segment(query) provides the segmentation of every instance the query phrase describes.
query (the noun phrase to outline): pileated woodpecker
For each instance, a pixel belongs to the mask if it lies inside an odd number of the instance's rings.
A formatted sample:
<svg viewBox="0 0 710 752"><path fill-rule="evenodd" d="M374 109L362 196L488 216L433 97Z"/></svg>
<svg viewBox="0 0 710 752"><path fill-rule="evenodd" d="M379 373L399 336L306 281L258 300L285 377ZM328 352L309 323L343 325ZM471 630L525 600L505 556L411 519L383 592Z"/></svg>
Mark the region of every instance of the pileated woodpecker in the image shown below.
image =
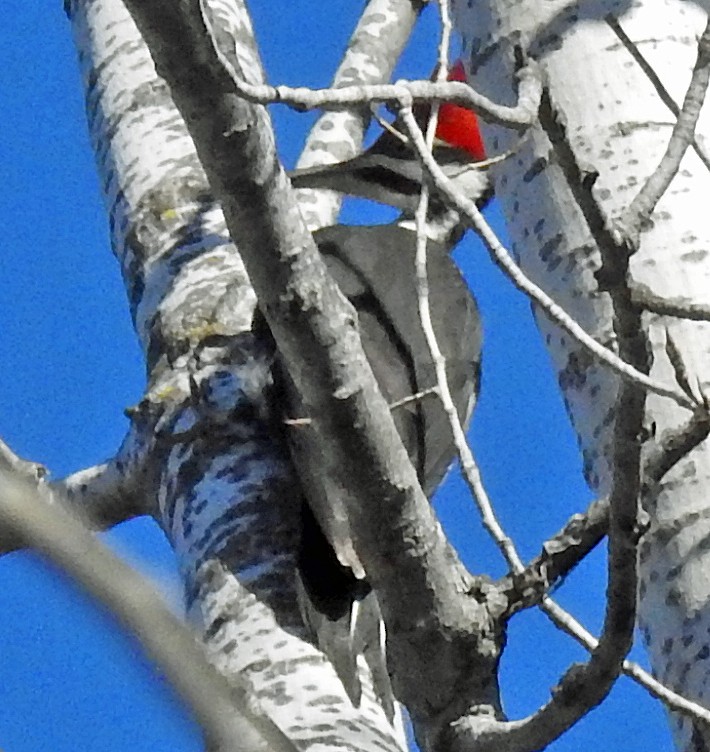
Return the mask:
<svg viewBox="0 0 710 752"><path fill-rule="evenodd" d="M432 496L456 454L448 419L437 396L420 394L436 386L435 372L419 317L415 270L416 234L405 225L331 226L313 233L330 273L357 312L362 345L384 397L392 407L393 418L427 495ZM383 629L376 597L364 580L365 574L352 545L341 489L331 482L320 461L307 451L308 428L295 426L289 429L289 441L305 492L299 573L301 584L301 608L320 648L329 658L354 704L359 704L361 689L356 655L363 655L371 670L375 690L391 720L395 712L384 655ZM467 424L478 392L481 342L481 330L476 302L449 254L458 237L457 230L428 244L427 264L430 305L434 330L446 363L449 386L460 419Z"/></svg>
<svg viewBox="0 0 710 752"><path fill-rule="evenodd" d="M328 165L297 169L290 173L292 185L296 188L329 189L391 205L411 213L417 207L424 173L422 165L399 122L395 121L391 128L385 130L369 149L350 160ZM467 197L475 201L481 209L493 195L487 172L474 164L485 160L485 151L476 115L471 111L458 105L444 102L440 105L433 151L433 156L446 174ZM430 104L415 105L414 114L420 126L425 127L431 111ZM466 81L464 65L458 60L449 73L449 80ZM431 202L436 205L436 193Z"/></svg>
<svg viewBox="0 0 710 752"><path fill-rule="evenodd" d="M407 140L396 134L397 122L393 131L385 131L370 149L354 159L334 165L298 170L290 175L294 187L332 189L394 205L406 211L398 224L374 226L331 226L313 233L329 272L357 311L361 342L381 391L392 408L393 419L427 496L431 497L457 454L447 418L438 397L424 394L436 386L435 371L420 321L415 270L416 236L409 217L418 203L424 173L419 160ZM394 703L384 655L384 633L376 596L365 581L365 573L354 549L342 488L334 483L320 461L308 428L288 421L288 439L304 490L302 538L299 558L300 602L302 612L319 647L328 656L353 703L359 704L361 689L357 658L361 654L371 670L374 689L391 720L394 716ZM435 335L444 356L450 390L460 419L467 424L478 392L481 342L481 329L476 303L449 254L464 232L456 213L445 208L433 193L427 222L429 299ZM474 165L486 158L475 113L456 105L441 103L433 155L461 191L481 207L493 194L485 171ZM415 107L415 116L423 126L431 110L427 104ZM462 63L454 65L449 80L466 80ZM292 390L291 418L304 415Z"/></svg>

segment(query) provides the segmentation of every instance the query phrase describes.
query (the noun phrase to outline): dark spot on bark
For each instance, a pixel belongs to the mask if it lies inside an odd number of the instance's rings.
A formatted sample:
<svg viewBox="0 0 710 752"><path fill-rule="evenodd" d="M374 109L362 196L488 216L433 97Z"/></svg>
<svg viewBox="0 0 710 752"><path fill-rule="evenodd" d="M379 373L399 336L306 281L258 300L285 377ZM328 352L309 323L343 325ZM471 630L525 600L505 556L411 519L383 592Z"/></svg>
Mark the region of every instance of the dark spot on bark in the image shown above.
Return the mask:
<svg viewBox="0 0 710 752"><path fill-rule="evenodd" d="M539 158L535 160L524 174L523 179L525 183L529 183L546 168L547 162L544 158Z"/></svg>

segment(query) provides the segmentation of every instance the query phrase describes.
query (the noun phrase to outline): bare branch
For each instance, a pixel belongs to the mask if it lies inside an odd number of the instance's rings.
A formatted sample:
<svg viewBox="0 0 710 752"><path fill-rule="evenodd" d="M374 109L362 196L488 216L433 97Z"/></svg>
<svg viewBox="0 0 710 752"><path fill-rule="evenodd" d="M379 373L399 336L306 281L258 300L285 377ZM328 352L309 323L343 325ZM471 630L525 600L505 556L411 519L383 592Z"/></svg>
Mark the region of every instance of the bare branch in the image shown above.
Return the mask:
<svg viewBox="0 0 710 752"><path fill-rule="evenodd" d="M143 35L187 125L258 296L258 301L313 423L301 429L319 441L321 470L344 488L348 514L360 558L380 600L389 631L388 643L396 694L404 700L421 725L439 727L442 712L453 704L496 704L497 690L493 675L501 639L484 592L479 599L471 596L480 584L468 574L444 536L419 483L360 345L353 312L331 279L310 235L303 225L299 209L278 161L265 109L243 102L204 25L199 1L127 0L127 5ZM458 670L464 658L469 672Z"/></svg>
<svg viewBox="0 0 710 752"><path fill-rule="evenodd" d="M510 589L521 596L524 602L511 603L516 609L544 600L544 611L558 618L563 617L568 630L575 634L569 625L577 623L545 595L551 585L559 580L593 548L597 545L608 529L608 498L594 503L585 515L576 515L558 535L543 546L543 554L534 561L518 576L512 575ZM448 407L447 412L452 420L452 426L464 468L468 470L465 474L470 486L476 485L474 496L479 501L485 526L502 548L504 554L515 570L515 564L520 561L512 543L495 521L490 522L492 511L456 414ZM445 406L451 404L442 361L427 315L426 277L422 275L422 261L425 265L425 237L422 226L426 212L426 201L424 197L417 215L419 227L418 275L422 321L437 369L438 388ZM625 670L656 695L672 700L675 706L687 708L693 705L661 685L635 664L624 662ZM616 608L623 609L634 589L628 591ZM582 701L577 716L583 715L589 705ZM586 645L591 650L598 648L598 642L594 639ZM560 729L549 729L547 735L558 735ZM461 727L454 724L456 737L461 733ZM500 726L493 724L493 728L500 730ZM482 728L478 728L476 735L480 734ZM488 502L480 505L480 499ZM469 462L474 466L467 468Z"/></svg>
<svg viewBox="0 0 710 752"><path fill-rule="evenodd" d="M148 489L140 487L130 475L125 465L120 467L116 460L82 470L50 484L51 488L59 497L63 505L79 515L84 523L91 529L99 531L107 529L140 515L149 513L146 500L146 493Z"/></svg>
<svg viewBox="0 0 710 752"><path fill-rule="evenodd" d="M432 387L407 396L388 405L391 411L392 411L409 404L433 397L438 397L438 387Z"/></svg>
<svg viewBox="0 0 710 752"><path fill-rule="evenodd" d="M497 724L487 723L483 726L474 719L461 718L451 726L452 748L465 751L474 737L480 750L492 751L500 748L503 739L508 750L536 750L544 748L605 698L622 668L623 660L632 643L635 615L636 593L636 545L639 537L635 520L640 488L638 465L640 448L628 444L629 435L641 419L645 397L632 385L627 384L620 394L620 412L634 412L626 423L619 419L616 425L618 437L616 482L611 494L609 577L608 599L603 633L586 664L572 666L563 677L549 702L529 717L518 721ZM633 463L638 470L633 474Z"/></svg>
<svg viewBox="0 0 710 752"><path fill-rule="evenodd" d="M470 221L471 225L483 240L497 266L504 272L517 288L537 304L551 319L572 336L595 357L624 379L639 385L651 392L670 398L683 407L693 410L698 406L682 390L656 381L624 361L609 349L598 343L567 313L554 300L527 278L500 242L475 205L459 193L430 155L426 153L423 137L410 108L405 107L401 111L402 118L422 160L436 187L458 211Z"/></svg>
<svg viewBox="0 0 710 752"><path fill-rule="evenodd" d="M608 14L605 19L607 23L617 36L646 75L656 90L661 100L677 119L680 114L680 109L669 93L652 67L625 32L616 18L612 14ZM698 156L710 171L710 157L703 146L693 135L692 142L693 147Z"/></svg>
<svg viewBox="0 0 710 752"><path fill-rule="evenodd" d="M609 499L603 498L594 501L584 513L573 515L561 530L543 544L541 554L528 564L523 572L510 574L500 581L501 589L508 594L511 615L521 609L544 603L552 603L547 596L550 590L595 547L608 530ZM663 435L645 455L641 477L645 495L649 493L649 488L660 482L673 466L710 435L710 421L705 406L691 417L685 424Z"/></svg>
<svg viewBox="0 0 710 752"><path fill-rule="evenodd" d="M68 574L98 602L108 609L141 644L147 655L158 664L203 728L207 737L222 752L252 750L256 752L295 752L295 748L268 719L256 715L246 705L246 692L240 687L232 687L209 665L203 652L188 629L161 602L161 596L143 578L99 542L61 508L48 506L32 485L13 477L5 470L0 470L0 525L27 546L36 550Z"/></svg>
<svg viewBox="0 0 710 752"><path fill-rule="evenodd" d="M521 571L523 566L512 541L501 527L495 515L492 504L485 490L478 467L468 443L449 388L446 372L446 363L438 344L432 324L428 293L428 284L426 268L426 249L427 239L425 227L428 204L428 190L425 184L422 189L422 198L415 215L417 226L417 284L420 318L436 373L437 390L448 418L460 461L463 476L467 483L481 515L482 524L498 547L507 563L515 571Z"/></svg>
<svg viewBox="0 0 710 752"><path fill-rule="evenodd" d="M453 29L448 0L439 0L438 4L440 12L441 32L441 37L438 46L438 67L436 79L438 83L446 81L445 71L448 65L451 37ZM429 121L429 127L434 133L436 120L438 117L438 109L436 115L432 114ZM434 142L427 140L430 145Z"/></svg>
<svg viewBox="0 0 710 752"><path fill-rule="evenodd" d="M608 499L596 500L583 515L574 515L561 531L543 545L543 553L530 563L521 577L510 575L501 582L502 587L507 590L506 581L517 591L513 598L511 615L520 608L539 603L542 610L555 625L578 642L583 647L590 652L596 649L598 642L575 618L544 593L556 576L560 576L569 562L564 561L569 554L577 553L576 559L580 560L595 544L597 534L605 535L608 524ZM636 682L669 708L701 721L710 722L710 710L687 699L665 686L635 662L624 660L622 668L623 673ZM564 565L560 566L556 558L562 557ZM515 598L520 598L519 607L515 602ZM652 466L646 472L652 472Z"/></svg>
<svg viewBox="0 0 710 752"><path fill-rule="evenodd" d="M625 594L618 600L616 608L610 610L613 616L613 611L619 611L623 612L625 609L625 604L628 604L632 602L632 598L631 591L627 587ZM592 541L597 541L600 533L598 527L590 536L587 544L591 546ZM637 374L633 374L632 378L638 378L640 375L640 380L647 385L649 380L645 375L638 372ZM673 393L673 398L680 402L685 402L682 397L676 389ZM609 656L611 663L618 663L618 658L624 654L617 652L616 656ZM641 675L638 670L635 669L631 663L631 667L629 670L634 676L638 677ZM480 726L476 731L476 738L480 740L480 733L482 733L482 729ZM417 146L422 154L422 155L426 155L426 151L421 148L421 142ZM665 392L669 391L665 386L654 384L654 388L655 387L661 386L662 391ZM677 703L682 706L685 701L681 698L678 700L676 695ZM625 370L629 367L625 364L617 364L615 365L622 365L622 370ZM416 135L410 133L415 144L417 141ZM435 168L431 165L427 165L431 170L432 173L435 173ZM493 734L493 737L497 736L500 731L500 727L498 727L496 733ZM454 735L458 735L461 731L461 727L459 727ZM546 599L545 603L547 604L548 602L554 606L550 600ZM667 698L669 690L665 690L665 695ZM425 163L427 162L426 156L423 156ZM421 133L419 133L419 141L421 141ZM464 719L461 719L461 723L464 724L465 723ZM461 209L462 208L459 204L457 208ZM559 607L553 607L561 611ZM595 648L598 644L595 641ZM574 679L572 683L577 683ZM551 732L547 731L544 735ZM493 724L493 727L496 727L496 724ZM554 733L559 733L559 731L555 731ZM416 128L416 124L411 124L414 125ZM628 640L628 634L627 635L627 642ZM580 712L584 712L581 709ZM520 723L526 723L524 721ZM438 188L440 186L437 184ZM574 556L572 560L574 560Z"/></svg>
<svg viewBox="0 0 710 752"><path fill-rule="evenodd" d="M638 246L640 230L648 222L655 207L665 193L676 174L687 149L694 139L696 125L704 102L710 76L710 17L698 44L698 54L689 86L682 107L675 124L666 150L657 168L650 176L619 221L619 226L624 236L630 240L634 247Z"/></svg>
<svg viewBox="0 0 710 752"><path fill-rule="evenodd" d="M637 572L637 548L641 533L639 522L640 499L642 491L640 435L645 414L646 394L633 380L621 380L614 410L611 491L609 497L609 540L607 601L603 630L597 646L586 664L568 671L549 703L528 720L527 732L542 739L552 739L598 704L608 693L621 670L624 659L632 644L636 610ZM620 357L643 375L649 368L647 342L640 311L631 303L626 281L628 274L629 254L612 242L599 219L597 205L583 205L587 196L580 191L574 160L563 160L569 146L544 97L540 115L541 123L556 150L561 153L564 172L597 244L602 262L598 275L608 281L608 292L614 312L614 325Z"/></svg>
<svg viewBox="0 0 710 752"><path fill-rule="evenodd" d="M516 571L522 570L522 563L510 538L505 534L496 517L492 505L483 485L478 468L470 448L449 388L446 370L446 363L436 338L431 317L426 255L427 242L426 223L429 200L429 188L423 183L418 207L415 213L415 222L417 237L416 270L417 289L420 320L435 370L437 382L437 390L448 419L461 464L463 474L479 510L484 527L499 548L506 562ZM447 0L440 0L442 23L442 36L439 47L439 64L436 81L445 81L451 23ZM438 103L433 103L428 122L425 142L427 151L431 155L436 129L439 110Z"/></svg>
<svg viewBox="0 0 710 752"><path fill-rule="evenodd" d="M539 68L531 59L518 73L519 84L518 103L515 107L497 105L462 82L399 81L394 84L378 84L347 86L340 88L310 89L306 87L294 87L251 84L238 75L229 59L215 45L215 50L220 62L232 80L235 91L248 102L255 104L285 104L299 110L322 109L335 111L374 104L390 103L395 104L403 100L435 102L449 101L471 108L491 122L523 130L533 123L536 117L542 86ZM203 6L201 13L208 34L214 40L214 34Z"/></svg>
<svg viewBox="0 0 710 752"><path fill-rule="evenodd" d="M499 582L501 589L508 594L511 615L521 609L544 603L551 603L547 595L600 541L608 531L609 499L603 498L593 502L583 514L574 514L558 533L543 544L541 553L527 565L523 571L508 575ZM672 467L710 435L710 421L705 407L695 414L684 424L671 432L667 432L646 455L643 466L642 483L647 495L649 488L659 483Z"/></svg>
<svg viewBox="0 0 710 752"><path fill-rule="evenodd" d="M67 512L92 530L104 530L146 512L145 505L145 495L132 487L131 474L125 465L119 470L116 461L86 469L59 481L49 482L47 469L42 465L19 458L5 443L0 440L0 470L7 476L32 487L36 495L44 500L47 505L61 505ZM0 531L0 556L22 547L21 541L15 539L7 529Z"/></svg>
<svg viewBox="0 0 710 752"><path fill-rule="evenodd" d="M674 710L695 719L710 723L710 710L699 705L687 699L665 686L635 662L625 660L623 664L623 672L645 689L653 696L663 702L670 710ZM574 638L578 643L591 652L598 646L598 641L572 616L548 597L542 602L542 609L559 628Z"/></svg>

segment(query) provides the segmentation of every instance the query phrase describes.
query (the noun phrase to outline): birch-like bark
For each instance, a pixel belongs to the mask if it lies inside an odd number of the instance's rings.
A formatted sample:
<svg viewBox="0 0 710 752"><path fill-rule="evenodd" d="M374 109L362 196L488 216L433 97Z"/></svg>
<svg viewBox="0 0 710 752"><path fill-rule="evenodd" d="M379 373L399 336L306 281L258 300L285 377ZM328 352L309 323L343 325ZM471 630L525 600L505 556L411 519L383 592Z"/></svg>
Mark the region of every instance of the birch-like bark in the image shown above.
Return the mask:
<svg viewBox="0 0 710 752"><path fill-rule="evenodd" d="M511 101L515 69L521 53L540 61L546 82L539 124L514 156L495 168L496 188L507 218L512 247L526 273L570 313L597 341L621 351L630 337L640 337L645 351L637 355L653 379L673 385L682 381L699 402L710 380L709 324L694 313L707 306L710 283L710 227L705 206L710 184L710 174L697 153L688 149L670 185L641 229L638 246L625 243L629 206L662 160L676 119L614 28L617 22L648 61L675 102L682 105L696 60L697 42L707 18L697 4L681 0L595 1L582 4L556 0L542 4L521 0L457 1L455 8L458 29L463 33L473 83L485 94L502 102ZM710 612L708 481L710 473L710 448L706 440L681 459L659 482L645 489L644 504L651 521L640 551L640 622L657 678L691 699L707 706ZM543 315L537 322L558 371L559 383L580 442L586 478L594 489L604 494L613 486L618 379L586 354ZM651 394L646 401L643 429L638 435L644 454L652 454L665 437L687 421L691 413L668 399ZM710 732L679 716L672 719L678 747L683 750L710 750ZM516 136L495 125L483 129L491 156L514 145ZM701 148L707 143L710 117L702 112L694 138ZM661 315L673 307L676 315Z"/></svg>
<svg viewBox="0 0 710 752"><path fill-rule="evenodd" d="M211 182L221 200L232 236L237 239L259 297L260 305L309 416L308 431L316 435L321 469L340 486L352 527L354 548L377 594L388 629L388 653L395 692L407 706L426 749L443 745L442 727L463 713L495 715L499 711L495 673L501 640L501 627L495 618L502 606L495 592L466 572L433 516L360 345L352 311L330 279L309 235L299 223L300 214L275 155L273 137L264 108L252 106L239 95L237 80L259 80L258 61L245 55L235 64L221 38L232 41L250 33L247 27L215 26L223 20L199 0L137 2L130 0L129 6L185 118Z"/></svg>
<svg viewBox="0 0 710 752"><path fill-rule="evenodd" d="M146 358L148 389L132 416L130 456L145 471L141 487L146 507L163 528L174 549L185 584L187 608L220 673L247 683L255 712L265 713L300 748L400 750L401 742L366 683L361 707L354 709L330 664L309 640L296 604L295 575L301 497L283 444L271 429L265 395L269 387L271 350L251 332L255 296L184 125L124 5L116 0L73 0L69 9L85 87L90 131L109 215L113 250L121 266L134 323ZM231 2L213 2L210 7L223 28L236 39L251 40L248 17L237 14ZM253 67L258 58L253 47L235 51Z"/></svg>
<svg viewBox="0 0 710 752"><path fill-rule="evenodd" d="M332 82L332 87L378 83L389 79L399 54L407 42L415 21L427 0L371 0L361 19ZM297 166L304 167L350 159L357 154L362 144L363 135L372 116L369 107L337 112L324 112L312 128ZM335 223L342 199L341 195L331 191L304 189L297 194L306 226L312 231Z"/></svg>

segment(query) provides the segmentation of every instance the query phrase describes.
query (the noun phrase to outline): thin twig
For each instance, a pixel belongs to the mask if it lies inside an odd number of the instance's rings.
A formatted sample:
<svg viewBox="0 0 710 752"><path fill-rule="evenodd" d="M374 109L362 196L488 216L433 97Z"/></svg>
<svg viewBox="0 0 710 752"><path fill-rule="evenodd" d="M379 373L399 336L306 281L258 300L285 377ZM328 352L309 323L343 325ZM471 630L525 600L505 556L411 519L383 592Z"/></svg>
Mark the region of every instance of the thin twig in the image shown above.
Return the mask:
<svg viewBox="0 0 710 752"><path fill-rule="evenodd" d="M669 709L677 711L694 719L710 722L710 710L682 696L665 686L644 669L634 662L625 659L622 667L623 673L635 681L653 696L663 702ZM572 616L550 598L546 598L541 605L542 610L553 622L556 626L572 637L582 646L590 652L596 649L599 641L589 632Z"/></svg>
<svg viewBox="0 0 710 752"><path fill-rule="evenodd" d="M256 104L285 104L299 110L308 110L318 108L332 110L350 109L356 106L368 106L374 103L399 103L404 97L414 101L437 102L449 101L471 108L485 117L487 121L521 130L527 128L535 119L542 91L541 78L538 65L532 59L518 72L519 88L517 106L511 107L495 104L466 84L459 82L406 81L402 80L392 84L376 84L317 89L302 87L275 86L250 84L237 74L231 62L215 44L214 51L224 69L230 87L234 87L237 93L247 101ZM202 20L212 40L216 38L209 16L203 5L206 0L200 0Z"/></svg>
<svg viewBox="0 0 710 752"><path fill-rule="evenodd" d="M663 84L653 68L622 28L615 16L608 14L604 19L646 75L658 94L661 100L677 119L679 117L680 109ZM691 142L696 153L708 170L710 170L710 157L701 143L694 136Z"/></svg>
<svg viewBox="0 0 710 752"><path fill-rule="evenodd" d="M425 148L424 139L410 107L405 105L399 113L424 164L436 187L458 211L470 221L471 225L483 240L497 266L505 273L515 286L532 300L557 324L572 336L595 357L624 379L643 387L651 392L671 399L683 407L694 411L698 406L682 390L656 381L624 361L616 354L596 341L560 306L548 295L530 280L513 260L483 217L473 202L460 194Z"/></svg>
<svg viewBox="0 0 710 752"><path fill-rule="evenodd" d="M448 63L451 37L453 28L448 0L439 0L440 17L441 27L441 38L438 47L439 68L437 74L437 81L441 82L446 80L444 72Z"/></svg>
<svg viewBox="0 0 710 752"><path fill-rule="evenodd" d="M649 177L620 220L619 225L627 238L632 241L633 247L637 247L639 234L643 226L648 222L655 207L666 191L677 173L688 146L694 139L696 125L704 102L710 76L710 16L698 44L697 57L690 83L682 107L675 124L666 150L658 166Z"/></svg>
<svg viewBox="0 0 710 752"><path fill-rule="evenodd" d="M686 456L710 435L710 421L706 405L702 410L698 410L683 424L676 428L665 432L654 448L648 455L646 459L647 470L644 479L645 483L650 486L658 483L680 459Z"/></svg>
<svg viewBox="0 0 710 752"><path fill-rule="evenodd" d="M515 571L522 571L523 565L511 539L506 535L497 519L489 498L486 492L451 395L446 372L446 362L435 335L431 317L427 268L427 245L426 222L429 198L429 187L423 182L419 202L415 215L417 239L416 256L416 278L420 320L435 369L439 396L447 416L461 463L462 472L480 512L482 524L498 547L509 566ZM427 129L425 148L431 153L438 115L438 103L433 103ZM439 55L440 61L437 77L446 76L446 67L448 36L443 32ZM445 0L440 0L442 18L448 14L448 5ZM442 22L444 30L448 26Z"/></svg>

